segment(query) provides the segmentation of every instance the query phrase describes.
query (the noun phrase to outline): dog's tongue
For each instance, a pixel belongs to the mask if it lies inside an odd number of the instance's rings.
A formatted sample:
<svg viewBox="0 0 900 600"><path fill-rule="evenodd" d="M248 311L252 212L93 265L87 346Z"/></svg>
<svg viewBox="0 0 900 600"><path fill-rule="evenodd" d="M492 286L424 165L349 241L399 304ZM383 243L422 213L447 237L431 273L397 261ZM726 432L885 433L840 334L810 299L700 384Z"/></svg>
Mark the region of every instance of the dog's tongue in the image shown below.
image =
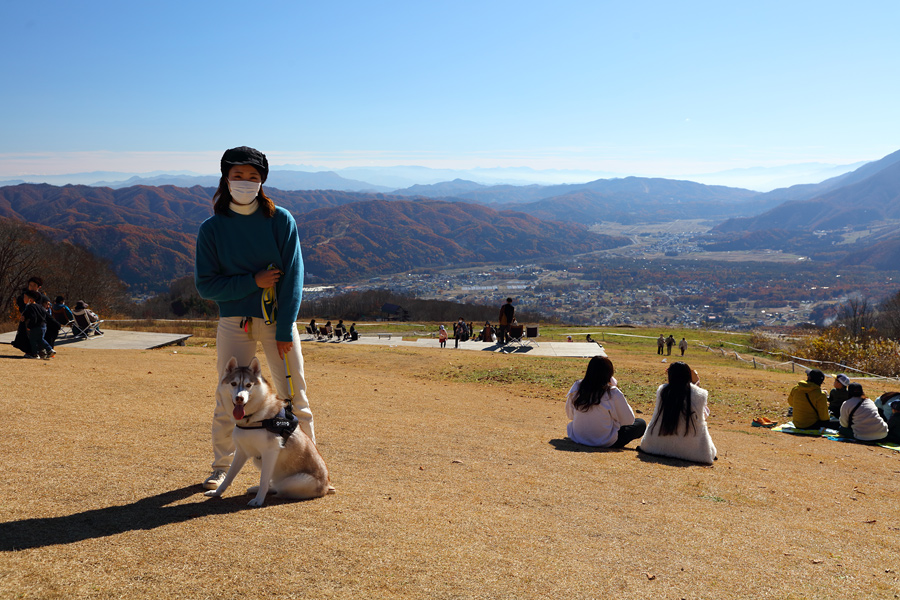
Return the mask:
<svg viewBox="0 0 900 600"><path fill-rule="evenodd" d="M235 406L235 407L233 411L233 415L235 420L240 420L244 418L244 410L243 405Z"/></svg>

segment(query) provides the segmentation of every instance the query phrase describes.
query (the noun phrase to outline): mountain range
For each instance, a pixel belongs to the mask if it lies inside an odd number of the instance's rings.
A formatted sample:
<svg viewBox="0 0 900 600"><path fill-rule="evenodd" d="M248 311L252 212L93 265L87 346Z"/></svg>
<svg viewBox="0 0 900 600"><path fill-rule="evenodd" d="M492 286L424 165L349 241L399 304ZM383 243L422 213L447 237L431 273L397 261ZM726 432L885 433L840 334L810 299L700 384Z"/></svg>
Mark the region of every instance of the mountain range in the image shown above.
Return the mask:
<svg viewBox="0 0 900 600"><path fill-rule="evenodd" d="M409 187L392 194L368 191L286 191L265 185L270 197L295 215L302 238L308 275L315 281L347 281L364 276L420 268L488 262L512 262L577 254L629 244L626 238L593 234L586 227L602 221L629 224L692 218L720 222L702 242L711 251L767 248L793 251L836 264L887 265L900 261L900 233L884 223L900 219L900 151L824 182L759 193L744 189L657 178L603 179L582 184L542 186L487 185L463 179ZM121 278L136 288L157 288L192 270L195 236L200 223L210 215L214 186L134 185L120 188L74 185L22 184L0 187L0 218L23 220L55 238L74 242L111 261Z"/></svg>
<svg viewBox="0 0 900 600"><path fill-rule="evenodd" d="M545 222L524 214L461 202L444 202L429 199L329 191L291 192L269 189L271 199L295 214L304 249L306 270L311 280L343 281L370 274L392 272L426 266L494 261L506 262L588 252L628 244L628 239L591 233L583 225ZM195 240L200 223L212 214L211 199L215 189L196 186L191 188L136 186L121 189L24 184L0 188L0 217L27 222L51 237L80 245L110 261L120 277L136 289L161 287L173 279L192 272Z"/></svg>
<svg viewBox="0 0 900 600"><path fill-rule="evenodd" d="M268 185L281 189L296 190L333 189L340 191L354 191L397 192L418 185L428 186L459 179L474 182L487 187L500 185L523 186L533 185L548 186L626 177L627 175L596 171L568 169L546 169L540 170L524 167L504 167L461 169L441 169L418 166L360 167L348 167L335 170L306 165L272 165ZM729 170L716 173L673 176L668 178L692 181L709 185L749 188L753 190L766 191L800 183L815 182L834 177L857 168L863 163L844 165L808 163L804 164ZM86 185L117 188L137 185L216 186L219 175L210 173L200 174L183 171L173 172L156 171L149 173L94 172L57 175L23 175L13 178L0 178L0 186L24 183L48 183L52 185Z"/></svg>

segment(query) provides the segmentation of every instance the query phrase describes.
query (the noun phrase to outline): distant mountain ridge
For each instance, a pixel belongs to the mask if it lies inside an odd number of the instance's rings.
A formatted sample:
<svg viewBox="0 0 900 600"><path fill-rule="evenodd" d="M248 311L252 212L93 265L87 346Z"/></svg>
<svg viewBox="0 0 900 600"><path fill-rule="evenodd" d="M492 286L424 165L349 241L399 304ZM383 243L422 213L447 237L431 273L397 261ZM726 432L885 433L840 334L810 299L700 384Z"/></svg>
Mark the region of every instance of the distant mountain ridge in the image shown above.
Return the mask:
<svg viewBox="0 0 900 600"><path fill-rule="evenodd" d="M458 180L473 181L485 186L506 185L518 186L539 185L548 186L627 177L634 174L626 174L576 169L535 169L527 167L480 167L469 169L448 169L414 166L345 167L336 169L306 165L273 165L270 170L270 177L277 173L284 173L286 179L269 185L287 190L312 189L334 189L342 191L366 191L387 192L404 189L417 185L433 185ZM693 181L704 184L765 191L803 182L818 182L852 170L860 165L808 164L745 168L699 175L671 175L668 179ZM216 185L218 175L214 173L199 174L182 171L156 171L148 173L98 172L55 175L27 175L0 177L0 186L24 183L47 183L53 185L85 185L117 187L127 187L133 185L175 185L184 187Z"/></svg>
<svg viewBox="0 0 900 600"><path fill-rule="evenodd" d="M759 201L760 193L742 189L707 185L686 181L652 178L627 177L622 179L602 179L582 184L547 186L485 186L469 181L460 180L428 186L416 186L395 192L400 195L413 194L436 198L478 202L499 208L523 212L542 219L559 220L590 224L602 221L615 221L623 223L666 220L677 218L721 218L758 212L767 206Z"/></svg>
<svg viewBox="0 0 900 600"><path fill-rule="evenodd" d="M791 200L757 216L731 219L715 227L718 232L755 231L770 229L776 223L780 229L794 229L811 231L817 229L838 229L848 225L862 225L873 221L900 218L900 150L876 162L869 163L855 171L812 187L803 189L799 200ZM785 195L772 192L768 197L781 198Z"/></svg>
<svg viewBox="0 0 900 600"><path fill-rule="evenodd" d="M288 192L272 189L268 193L277 204L293 212L301 231L308 273L338 281L370 273L391 272L421 266L515 260L584 252L625 244L629 240L591 233L579 225L544 222L520 213L504 212L464 202L453 203L385 195L330 191ZM24 184L0 188L0 217L28 222L54 238L71 241L112 262L114 269L125 282L138 287L166 285L173 279L192 272L195 240L200 223L212 214L211 199L215 189L196 186L191 188L138 186L119 189L72 186L58 187L45 184Z"/></svg>
<svg viewBox="0 0 900 600"><path fill-rule="evenodd" d="M799 190L801 199L788 201L756 216L730 219L713 228L705 245L710 250L776 249L808 255L822 261L833 262L843 267L859 266L880 269L895 269L900 262L900 228L890 223L900 224L900 150L849 173L820 184ZM848 236L849 244L843 239Z"/></svg>

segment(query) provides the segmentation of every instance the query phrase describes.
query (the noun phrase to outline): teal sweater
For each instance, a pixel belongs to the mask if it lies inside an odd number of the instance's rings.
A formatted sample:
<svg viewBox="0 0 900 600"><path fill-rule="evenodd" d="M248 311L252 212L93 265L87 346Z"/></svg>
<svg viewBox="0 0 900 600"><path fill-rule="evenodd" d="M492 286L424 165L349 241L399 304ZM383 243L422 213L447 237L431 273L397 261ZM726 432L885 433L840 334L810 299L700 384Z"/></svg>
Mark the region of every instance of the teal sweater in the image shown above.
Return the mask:
<svg viewBox="0 0 900 600"><path fill-rule="evenodd" d="M196 244L195 282L200 295L217 303L221 317L262 317L261 299L263 290L256 285L254 274L273 264L285 273L276 286L278 307L276 327L276 341L292 342L292 326L298 315L301 302L304 274L303 262L296 223L288 211L277 206L273 218L267 218L258 210L250 215L240 215L229 210L229 216L213 215L201 224Z"/></svg>

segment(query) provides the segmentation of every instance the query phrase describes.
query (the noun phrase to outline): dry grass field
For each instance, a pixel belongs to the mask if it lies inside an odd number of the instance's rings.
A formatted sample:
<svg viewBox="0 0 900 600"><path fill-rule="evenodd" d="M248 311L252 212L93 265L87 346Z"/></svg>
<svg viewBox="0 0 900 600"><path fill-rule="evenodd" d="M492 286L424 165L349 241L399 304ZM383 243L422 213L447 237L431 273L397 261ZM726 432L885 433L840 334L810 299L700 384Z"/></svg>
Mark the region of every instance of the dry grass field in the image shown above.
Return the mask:
<svg viewBox="0 0 900 600"><path fill-rule="evenodd" d="M782 420L786 392L799 376L754 370L714 354L690 353L687 357L711 395L710 428L720 456L713 468L640 455L633 450L596 451L565 440L564 395L587 361L458 351L306 343L303 347L319 446L329 466L337 494L307 502L284 502L271 497L263 508L249 509L244 489L255 483L259 473L249 464L223 499L205 499L199 482L210 472L209 430L215 382L214 349L194 346L143 351L106 351L64 347L53 361L21 361L9 347L0 350L4 370L0 513L0 598L90 599L259 598L900 598L900 453L866 446L791 436L749 427L754 415ZM654 347L605 344L628 400L649 421L654 392L664 373Z"/></svg>

